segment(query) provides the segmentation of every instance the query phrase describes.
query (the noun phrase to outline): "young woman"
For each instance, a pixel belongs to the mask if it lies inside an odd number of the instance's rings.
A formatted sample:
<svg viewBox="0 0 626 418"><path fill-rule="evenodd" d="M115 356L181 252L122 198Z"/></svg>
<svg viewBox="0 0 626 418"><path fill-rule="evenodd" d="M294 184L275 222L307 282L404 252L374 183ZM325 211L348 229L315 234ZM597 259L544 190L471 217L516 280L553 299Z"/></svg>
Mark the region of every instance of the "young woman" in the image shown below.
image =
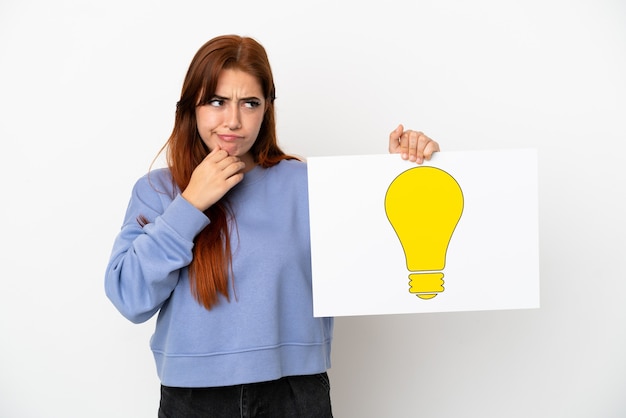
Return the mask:
<svg viewBox="0 0 626 418"><path fill-rule="evenodd" d="M328 376L333 325L332 318L313 318L306 164L282 152L277 143L274 110L275 87L265 49L253 39L236 36L221 36L208 41L195 55L188 70L177 107L173 131L166 145L168 167L150 171L135 184L121 231L115 241L105 279L106 294L123 315L136 324L159 314L151 345L162 386L159 417L332 417ZM439 150L438 144L419 132L405 131L400 124L389 136L389 151L419 163Z"/></svg>

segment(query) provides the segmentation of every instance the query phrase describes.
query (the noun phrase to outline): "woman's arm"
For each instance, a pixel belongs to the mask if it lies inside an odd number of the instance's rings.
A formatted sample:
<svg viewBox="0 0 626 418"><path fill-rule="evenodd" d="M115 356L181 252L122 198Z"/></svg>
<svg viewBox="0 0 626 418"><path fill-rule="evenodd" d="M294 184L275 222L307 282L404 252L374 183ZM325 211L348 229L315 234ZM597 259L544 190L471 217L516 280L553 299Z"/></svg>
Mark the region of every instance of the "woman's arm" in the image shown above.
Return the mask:
<svg viewBox="0 0 626 418"><path fill-rule="evenodd" d="M120 312L129 320L136 323L144 322L154 315L170 296L178 282L181 270L190 264L192 259L193 239L209 222L207 217L179 195L172 200L170 195L158 190L162 185L154 186L148 178L144 177L135 185L122 228L115 241L105 277L105 290L108 297ZM137 220L141 216L150 222L142 227Z"/></svg>

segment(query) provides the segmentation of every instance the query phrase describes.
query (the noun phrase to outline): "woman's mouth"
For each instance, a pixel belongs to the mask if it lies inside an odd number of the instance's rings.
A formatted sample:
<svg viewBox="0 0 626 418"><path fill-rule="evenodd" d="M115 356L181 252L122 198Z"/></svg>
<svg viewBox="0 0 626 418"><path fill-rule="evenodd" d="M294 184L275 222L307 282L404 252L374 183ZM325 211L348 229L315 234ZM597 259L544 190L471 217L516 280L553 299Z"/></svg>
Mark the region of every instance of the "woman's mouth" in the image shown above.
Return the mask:
<svg viewBox="0 0 626 418"><path fill-rule="evenodd" d="M222 134L218 134L219 139L226 142L231 142L241 138L240 136L236 135Z"/></svg>

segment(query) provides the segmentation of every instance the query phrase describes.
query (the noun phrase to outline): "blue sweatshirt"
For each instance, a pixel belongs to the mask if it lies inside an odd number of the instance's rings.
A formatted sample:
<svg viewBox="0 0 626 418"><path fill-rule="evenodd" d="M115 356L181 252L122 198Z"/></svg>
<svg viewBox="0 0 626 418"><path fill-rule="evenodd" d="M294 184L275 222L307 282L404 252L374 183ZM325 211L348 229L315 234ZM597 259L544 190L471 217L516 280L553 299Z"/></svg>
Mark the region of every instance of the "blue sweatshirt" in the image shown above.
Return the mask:
<svg viewBox="0 0 626 418"><path fill-rule="evenodd" d="M231 226L231 242L233 254L233 276L229 302L220 296L220 303L209 311L197 302L191 293L187 267L192 259L193 238L205 227L210 227L210 220L181 196L167 169L155 170L138 180L134 188L121 231L115 240L105 279L106 294L121 313L135 323L144 322L158 312L156 328L150 343L162 385L178 387L213 387L273 380L284 376L321 373L330 367L330 350L333 323L332 318L313 318L307 182L306 163L288 159L269 169L257 167L245 174L244 180L227 193L236 221ZM142 214L150 223L142 228L136 220Z"/></svg>

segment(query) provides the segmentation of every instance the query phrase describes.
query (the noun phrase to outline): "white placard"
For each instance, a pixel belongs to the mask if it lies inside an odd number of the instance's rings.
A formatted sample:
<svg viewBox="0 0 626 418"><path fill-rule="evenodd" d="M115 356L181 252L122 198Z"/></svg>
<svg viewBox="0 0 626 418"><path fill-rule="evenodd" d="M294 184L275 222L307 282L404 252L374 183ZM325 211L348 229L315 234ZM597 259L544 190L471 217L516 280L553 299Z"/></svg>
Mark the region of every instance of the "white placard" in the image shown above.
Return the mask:
<svg viewBox="0 0 626 418"><path fill-rule="evenodd" d="M427 163L420 165L402 160L397 154L308 158L308 178L311 232L314 308L314 316L333 316L539 308L538 202L537 153L532 149L495 151L439 152ZM392 182L400 190L393 192ZM446 242L437 247L436 240Z"/></svg>

